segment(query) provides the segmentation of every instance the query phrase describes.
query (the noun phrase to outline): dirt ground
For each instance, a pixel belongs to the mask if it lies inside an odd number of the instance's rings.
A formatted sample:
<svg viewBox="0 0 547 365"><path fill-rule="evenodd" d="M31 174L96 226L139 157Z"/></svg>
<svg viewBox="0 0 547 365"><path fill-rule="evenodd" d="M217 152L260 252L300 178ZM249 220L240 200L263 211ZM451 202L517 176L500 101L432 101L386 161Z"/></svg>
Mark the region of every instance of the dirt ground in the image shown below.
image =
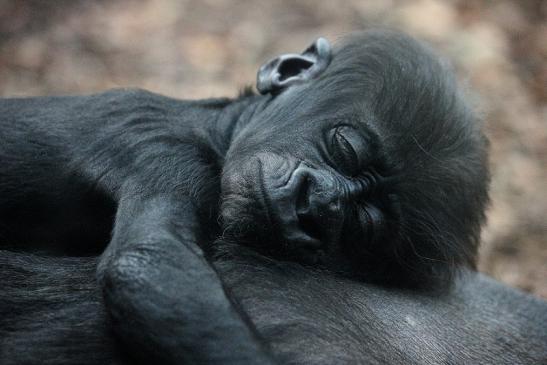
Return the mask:
<svg viewBox="0 0 547 365"><path fill-rule="evenodd" d="M547 2L542 0L510 1L401 1L395 0L345 1L143 0L88 1L84 0L0 0L0 96L9 96L89 93L115 87L136 86L180 98L200 98L216 96L234 96L243 86L254 83L255 73L260 63L279 52L300 51L320 34L334 41L351 31L379 25L399 28L428 41L454 64L460 78L474 94L477 107L486 120L487 132L491 140L492 183L488 225L485 229L479 268L502 281L547 299Z"/></svg>

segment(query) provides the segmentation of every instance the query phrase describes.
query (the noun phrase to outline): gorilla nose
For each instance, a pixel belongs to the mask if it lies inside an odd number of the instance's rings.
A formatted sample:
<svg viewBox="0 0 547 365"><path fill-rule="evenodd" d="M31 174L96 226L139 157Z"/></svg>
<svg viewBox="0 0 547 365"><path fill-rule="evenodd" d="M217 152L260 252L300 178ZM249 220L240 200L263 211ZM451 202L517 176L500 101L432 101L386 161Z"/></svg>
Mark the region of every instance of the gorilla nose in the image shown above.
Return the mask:
<svg viewBox="0 0 547 365"><path fill-rule="evenodd" d="M321 241L327 243L334 241L339 233L343 218L341 208L340 195L336 186L336 182L332 176L326 172L301 165L294 172L291 189L292 193L295 194L295 207L299 225L302 230L308 235Z"/></svg>

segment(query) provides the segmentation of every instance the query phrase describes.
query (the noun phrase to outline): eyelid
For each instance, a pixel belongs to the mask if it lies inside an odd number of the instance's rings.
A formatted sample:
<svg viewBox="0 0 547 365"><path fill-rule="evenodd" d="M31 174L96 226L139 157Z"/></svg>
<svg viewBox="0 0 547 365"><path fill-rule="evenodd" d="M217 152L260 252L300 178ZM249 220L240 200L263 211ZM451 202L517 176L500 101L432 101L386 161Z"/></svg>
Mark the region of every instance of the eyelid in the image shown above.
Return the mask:
<svg viewBox="0 0 547 365"><path fill-rule="evenodd" d="M354 128L350 126L341 126L336 129L336 133L337 133L347 141L352 147L357 154L360 145L364 140L364 139L360 133Z"/></svg>
<svg viewBox="0 0 547 365"><path fill-rule="evenodd" d="M351 138L347 138L338 128L334 133L333 138L334 139L338 142L341 141L346 146L356 155L357 155L356 149L351 141ZM338 139L335 137L339 137L339 139Z"/></svg>
<svg viewBox="0 0 547 365"><path fill-rule="evenodd" d="M343 148L345 150L350 149L349 153L353 154L349 158L353 160L351 164L355 166L350 166L352 171L343 171L347 174L352 176L358 174L361 167L361 161L362 147L364 139L360 133L352 126L346 125L341 125L332 129L331 145L334 150L332 151L334 155L339 154L347 161L348 151L339 151ZM337 162L337 168L346 168L349 166L340 166ZM340 143L344 143L346 146L340 146ZM343 142L340 141L342 138Z"/></svg>

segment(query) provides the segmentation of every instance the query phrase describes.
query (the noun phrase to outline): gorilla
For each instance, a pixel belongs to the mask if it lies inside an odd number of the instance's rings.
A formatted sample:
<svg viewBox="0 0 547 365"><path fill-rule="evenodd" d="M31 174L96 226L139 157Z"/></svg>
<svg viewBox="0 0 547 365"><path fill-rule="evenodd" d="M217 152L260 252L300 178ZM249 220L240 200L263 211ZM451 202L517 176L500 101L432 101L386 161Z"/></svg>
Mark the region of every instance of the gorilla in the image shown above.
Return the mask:
<svg viewBox="0 0 547 365"><path fill-rule="evenodd" d="M465 271L456 277L451 289L441 294L376 285L334 275L328 271L288 261L274 260L236 244L221 243L212 260L230 298L266 353L270 353L274 363L327 365L348 364L439 364L516 365L547 364L547 303L472 271ZM55 365L73 364L88 365L148 363L141 356L142 350L121 345L112 330L113 322L111 316L107 315L95 277L97 259L93 257L57 257L0 250L0 362L4 365L36 364ZM194 347L185 348L187 355L181 364L262 364L261 359L238 358L246 344L229 344L226 349L217 336L195 339ZM174 317L155 324L168 330L174 323L182 321L184 317ZM188 326L192 326L196 318L185 317ZM164 358L156 363L167 363L164 354L155 354ZM208 321L219 321L218 316ZM200 329L192 327L187 331Z"/></svg>
<svg viewBox="0 0 547 365"><path fill-rule="evenodd" d="M366 344L373 345L353 314L349 293L344 300L327 300L337 282L358 300L364 288L376 288L379 299L400 302L399 294L386 294L381 290L402 290L405 294L450 291L460 272L473 268L488 195L487 143L478 121L446 66L426 47L404 35L384 30L354 34L333 51L327 40L320 38L301 54L285 54L268 62L258 71L257 88L261 95L246 92L236 99L181 101L139 90L116 90L90 96L7 99L0 102L0 157L0 233L5 281L12 283L4 290L2 314L9 317L1 327L7 339L21 338L19 310L40 307L31 299L25 305L24 294L12 284L23 280L29 290L40 280L38 272L72 274L85 293L89 282L64 269L66 261L54 257L71 256L83 265L96 265L92 256L98 255L96 278L110 326L126 354L142 362L214 364L275 363L278 358L254 326L274 311L260 304L276 297L275 283L295 272L304 293L293 294L300 313L322 308L329 314L341 312L342 328ZM261 269L273 271L247 309L238 277L254 282L245 272ZM74 293L61 291L57 302L61 307ZM526 303L537 313L541 305L527 299ZM290 331L292 321L298 327L297 315L281 331ZM325 289L317 285L316 277L325 277ZM330 303L337 303L345 309L330 311ZM505 348L492 339L492 350ZM332 322L325 319L322 323L327 330ZM298 342L285 337L287 346ZM51 257L43 262L36 254ZM235 267L241 275L230 274ZM383 329L387 322L376 322Z"/></svg>

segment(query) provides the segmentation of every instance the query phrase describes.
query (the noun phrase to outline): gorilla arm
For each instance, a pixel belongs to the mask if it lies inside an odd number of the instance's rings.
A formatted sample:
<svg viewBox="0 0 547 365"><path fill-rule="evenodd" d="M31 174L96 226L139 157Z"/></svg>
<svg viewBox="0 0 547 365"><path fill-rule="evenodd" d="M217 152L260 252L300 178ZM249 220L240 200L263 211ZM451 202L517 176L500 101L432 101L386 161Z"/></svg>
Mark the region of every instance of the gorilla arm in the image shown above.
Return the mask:
<svg viewBox="0 0 547 365"><path fill-rule="evenodd" d="M43 218L29 213L41 210L71 212L72 217L59 216L60 225L67 219L75 221L87 217L76 203L90 190L101 192L92 198L95 205L99 198L112 201L116 214L112 238L100 261L97 274L108 312L112 316L114 330L136 359L154 360L159 357L163 363L266 363L272 363L261 344L227 297L216 273L205 259L198 244L203 244L205 234L202 230L204 211L208 212L218 200L216 193L218 179L213 152L207 150L208 144L189 133L192 121L216 120L216 106L201 108L199 104L178 102L146 92L122 90L84 97L8 99L0 103L2 143L0 150L3 162L0 168L0 203L0 218L12 216L22 218L30 230ZM57 226L49 226L50 231L57 232ZM16 245L22 242L14 239L11 244Z"/></svg>
<svg viewBox="0 0 547 365"><path fill-rule="evenodd" d="M112 316L115 330L130 351L136 353L137 357L152 361L159 358L164 363L234 364L259 363L270 364L271 360L258 340L227 297L216 273L206 260L200 247L208 234L201 227L214 227L204 217L218 199L215 195L217 176L210 147L203 140L190 136L187 129L173 132L176 121L153 114L146 119L146 125L154 125L149 131L141 129L139 119L134 120L129 128L119 134L111 131L107 137L114 148L98 166L120 166L118 170L99 174L103 181L122 182L113 186L106 185L118 202L112 238L98 265L98 277L107 308ZM125 166L115 159L123 155ZM97 155L88 150L87 156Z"/></svg>
<svg viewBox="0 0 547 365"><path fill-rule="evenodd" d="M205 259L197 243L197 224L196 209L188 198L163 193L140 199L128 193L120 199L113 238L99 265L99 281L102 287L106 304L112 315L115 328L128 349L132 353L142 353L149 356L146 360L161 359L163 363L216 364L271 363L260 343L227 298L216 273Z"/></svg>

